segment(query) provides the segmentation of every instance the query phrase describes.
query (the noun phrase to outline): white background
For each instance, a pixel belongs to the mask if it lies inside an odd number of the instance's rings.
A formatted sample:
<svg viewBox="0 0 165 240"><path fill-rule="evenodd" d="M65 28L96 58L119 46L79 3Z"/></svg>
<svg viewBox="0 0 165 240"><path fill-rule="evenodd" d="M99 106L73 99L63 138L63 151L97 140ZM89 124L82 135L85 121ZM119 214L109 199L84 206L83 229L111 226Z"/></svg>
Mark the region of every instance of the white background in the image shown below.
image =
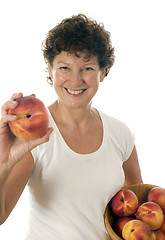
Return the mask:
<svg viewBox="0 0 165 240"><path fill-rule="evenodd" d="M64 18L81 12L99 21L104 23L106 29L111 31L112 41L115 48L116 62L107 78L101 83L99 91L93 103L97 108L125 122L136 136L136 144L144 183L149 183L165 187L165 156L164 152L165 146L165 142L164 138L165 132L165 113L164 115L165 103L164 85L165 75L165 13L164 0L107 0L95 1L85 0L79 1L75 0L59 1L47 0L43 1L29 0L25 1L21 0L8 0L1 2L0 11L0 101L0 105L7 101L13 93L22 91L26 95L33 93L47 105L53 102L56 98L54 91L46 82L45 66L41 50L41 44L48 30L53 27ZM4 240L14 239L23 240L27 226L28 210L28 191L27 188L9 218L0 228L0 238Z"/></svg>

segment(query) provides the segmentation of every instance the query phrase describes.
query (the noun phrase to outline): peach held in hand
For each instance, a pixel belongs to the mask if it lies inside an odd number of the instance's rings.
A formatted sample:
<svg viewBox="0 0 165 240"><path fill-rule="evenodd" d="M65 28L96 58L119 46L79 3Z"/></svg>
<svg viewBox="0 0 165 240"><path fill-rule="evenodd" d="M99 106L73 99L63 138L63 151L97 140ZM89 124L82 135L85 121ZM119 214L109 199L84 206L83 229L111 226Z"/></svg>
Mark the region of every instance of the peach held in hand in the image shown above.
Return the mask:
<svg viewBox="0 0 165 240"><path fill-rule="evenodd" d="M127 216L129 216L135 213L138 207L138 201L137 197L134 192L128 189L122 189L121 191L120 189L112 199L111 202L111 207L113 212L117 215L122 217Z"/></svg>
<svg viewBox="0 0 165 240"><path fill-rule="evenodd" d="M151 230L148 225L139 220L132 220L128 222L124 225L122 232L122 235L125 240L150 240L152 239L152 235Z"/></svg>
<svg viewBox="0 0 165 240"><path fill-rule="evenodd" d="M152 230L156 230L160 228L163 223L163 213L161 207L157 204L153 202L145 202L139 207L136 214L136 218L146 223L151 229Z"/></svg>
<svg viewBox="0 0 165 240"><path fill-rule="evenodd" d="M25 139L35 139L43 136L46 132L48 128L49 122L48 117L48 113L46 108L42 101L38 99L33 96L26 96L16 100L18 102L18 106L14 109L10 109L8 113L11 114L15 115L19 118L17 120L10 122L9 121L9 126L14 135L20 138Z"/></svg>
<svg viewBox="0 0 165 240"><path fill-rule="evenodd" d="M162 209L165 214L165 189L160 187L155 187L151 189L148 195L148 201L154 202L158 204Z"/></svg>

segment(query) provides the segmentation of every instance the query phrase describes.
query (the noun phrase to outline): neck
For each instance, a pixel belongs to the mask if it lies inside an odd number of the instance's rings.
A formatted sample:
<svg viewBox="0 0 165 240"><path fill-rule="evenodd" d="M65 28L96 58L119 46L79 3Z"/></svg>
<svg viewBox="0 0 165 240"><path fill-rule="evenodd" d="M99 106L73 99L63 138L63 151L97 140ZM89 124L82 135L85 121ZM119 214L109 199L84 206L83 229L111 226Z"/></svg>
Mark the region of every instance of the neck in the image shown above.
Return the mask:
<svg viewBox="0 0 165 240"><path fill-rule="evenodd" d="M56 102L52 104L49 108L51 113L56 121L59 121L67 124L68 122L70 126L71 125L80 125L84 123L86 123L91 119L93 118L95 114L95 110L91 107L91 104L90 104L85 108L71 109L73 108L67 108L60 103L61 102L57 100Z"/></svg>

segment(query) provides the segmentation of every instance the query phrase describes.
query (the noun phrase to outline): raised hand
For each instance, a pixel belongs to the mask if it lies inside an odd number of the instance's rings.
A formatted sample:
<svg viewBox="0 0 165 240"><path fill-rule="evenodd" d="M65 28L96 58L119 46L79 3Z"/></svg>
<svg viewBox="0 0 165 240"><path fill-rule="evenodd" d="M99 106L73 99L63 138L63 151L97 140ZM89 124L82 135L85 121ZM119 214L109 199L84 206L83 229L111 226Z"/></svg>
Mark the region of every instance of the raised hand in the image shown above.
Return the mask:
<svg viewBox="0 0 165 240"><path fill-rule="evenodd" d="M31 140L23 140L18 138L13 135L9 128L8 123L17 119L16 115L12 115L8 114L9 109L13 109L17 107L17 103L15 100L20 98L24 95L21 93L15 93L17 94L13 94L12 98L2 106L1 113L2 117L0 121L0 163L5 163L14 165L16 163L30 150L40 144L48 141L49 140L49 136L53 129L52 128L48 128L48 130L46 134L42 137L37 139Z"/></svg>

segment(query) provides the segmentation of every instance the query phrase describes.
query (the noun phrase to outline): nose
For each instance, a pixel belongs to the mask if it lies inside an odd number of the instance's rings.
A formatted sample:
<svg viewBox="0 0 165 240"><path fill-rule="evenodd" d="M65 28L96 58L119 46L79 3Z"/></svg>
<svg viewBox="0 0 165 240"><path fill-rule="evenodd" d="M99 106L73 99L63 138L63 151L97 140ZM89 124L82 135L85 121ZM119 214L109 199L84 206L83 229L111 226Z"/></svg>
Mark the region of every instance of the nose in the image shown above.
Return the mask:
<svg viewBox="0 0 165 240"><path fill-rule="evenodd" d="M70 77L70 82L72 87L77 87L82 83L83 79L81 71L80 71L77 69L73 70L72 71Z"/></svg>

